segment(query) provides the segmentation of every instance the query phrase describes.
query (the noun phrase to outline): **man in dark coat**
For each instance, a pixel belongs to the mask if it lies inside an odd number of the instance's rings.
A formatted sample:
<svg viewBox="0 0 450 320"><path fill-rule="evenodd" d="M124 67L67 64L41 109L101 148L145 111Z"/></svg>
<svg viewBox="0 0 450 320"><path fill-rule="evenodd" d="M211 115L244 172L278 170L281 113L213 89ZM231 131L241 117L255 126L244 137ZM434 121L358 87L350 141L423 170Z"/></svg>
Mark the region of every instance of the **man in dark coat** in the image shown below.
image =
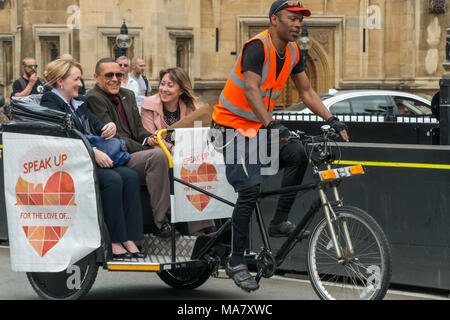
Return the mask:
<svg viewBox="0 0 450 320"><path fill-rule="evenodd" d="M105 123L114 122L117 128L116 137L126 141L128 151L131 155L131 159L126 166L135 170L139 173L142 183L146 184L150 197L154 221L158 230L155 234L165 237L169 237L171 233L171 228L168 222L168 216L170 209L170 188L168 174L168 161L161 148L151 148L146 141L151 135L142 125L134 93L130 90L121 87L122 74L119 66L112 58L103 58L97 62L94 78L96 82L95 87L86 94L86 101L91 110Z"/></svg>

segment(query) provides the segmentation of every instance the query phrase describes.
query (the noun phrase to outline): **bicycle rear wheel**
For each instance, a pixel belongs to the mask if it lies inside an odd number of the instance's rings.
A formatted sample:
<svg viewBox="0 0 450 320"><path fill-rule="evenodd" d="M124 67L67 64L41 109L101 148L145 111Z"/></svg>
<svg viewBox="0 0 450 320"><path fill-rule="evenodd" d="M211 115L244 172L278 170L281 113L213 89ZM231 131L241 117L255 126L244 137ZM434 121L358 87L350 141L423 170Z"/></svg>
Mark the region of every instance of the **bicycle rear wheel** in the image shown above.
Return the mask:
<svg viewBox="0 0 450 320"><path fill-rule="evenodd" d="M80 299L86 295L95 281L98 270L98 265L96 261L95 252L93 252L74 264L67 269L61 272L49 273L51 272L27 272L27 277L32 287L35 291L42 299L51 300L71 300Z"/></svg>
<svg viewBox="0 0 450 320"><path fill-rule="evenodd" d="M177 289L194 289L202 285L208 280L212 273L213 269L210 265L205 262L204 265L196 267L187 267L174 270L164 270L157 273L160 279L170 286Z"/></svg>
<svg viewBox="0 0 450 320"><path fill-rule="evenodd" d="M390 248L386 236L376 221L367 212L355 207L346 206L334 209L338 219L332 222L336 234L337 242L344 257L338 261L326 219L321 220L317 225L311 235L308 247L307 266L312 286L321 299L328 300L379 300L385 296L390 282L391 270L391 257ZM346 221L349 235L354 251L350 252L345 236L342 221Z"/></svg>

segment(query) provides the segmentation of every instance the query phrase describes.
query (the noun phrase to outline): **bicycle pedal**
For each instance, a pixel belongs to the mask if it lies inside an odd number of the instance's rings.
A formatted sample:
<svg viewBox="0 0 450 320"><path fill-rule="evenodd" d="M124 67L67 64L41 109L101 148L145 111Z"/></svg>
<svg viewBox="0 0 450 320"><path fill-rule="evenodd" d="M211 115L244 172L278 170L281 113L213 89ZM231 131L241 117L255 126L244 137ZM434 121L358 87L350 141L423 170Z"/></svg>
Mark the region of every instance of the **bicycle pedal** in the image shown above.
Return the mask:
<svg viewBox="0 0 450 320"><path fill-rule="evenodd" d="M244 258L247 260L253 260L257 257L258 253L252 251L248 252L246 251L244 254Z"/></svg>

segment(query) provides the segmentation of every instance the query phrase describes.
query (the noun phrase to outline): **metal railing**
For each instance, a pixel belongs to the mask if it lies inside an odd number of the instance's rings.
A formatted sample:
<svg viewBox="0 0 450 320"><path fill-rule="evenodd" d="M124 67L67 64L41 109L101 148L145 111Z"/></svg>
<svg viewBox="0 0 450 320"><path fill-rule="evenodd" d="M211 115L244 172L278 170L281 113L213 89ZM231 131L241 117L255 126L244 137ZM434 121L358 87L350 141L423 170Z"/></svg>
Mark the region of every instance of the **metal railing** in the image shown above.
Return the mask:
<svg viewBox="0 0 450 320"><path fill-rule="evenodd" d="M384 115L355 114L336 114L339 119L344 122L353 122L376 123L392 122L403 123L439 123L437 119L432 115L399 115L393 116L393 118L388 121ZM303 113L283 112L277 111L273 116L276 120L291 121L323 121L322 118L314 114Z"/></svg>

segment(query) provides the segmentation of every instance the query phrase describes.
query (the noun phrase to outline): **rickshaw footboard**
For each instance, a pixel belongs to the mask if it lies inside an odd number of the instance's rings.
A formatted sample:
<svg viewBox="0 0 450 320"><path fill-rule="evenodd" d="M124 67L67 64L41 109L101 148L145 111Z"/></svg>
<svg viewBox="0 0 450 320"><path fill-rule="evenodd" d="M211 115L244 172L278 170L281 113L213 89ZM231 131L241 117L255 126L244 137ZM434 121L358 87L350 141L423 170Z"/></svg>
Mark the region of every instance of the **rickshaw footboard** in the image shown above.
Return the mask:
<svg viewBox="0 0 450 320"><path fill-rule="evenodd" d="M158 237L148 233L145 237L142 247L141 252L145 254L145 259L116 260L108 261L107 264L107 269L111 271L154 271L156 272L181 267L187 264L193 264L200 263L200 261L191 259L197 237L185 236L178 236L176 240L176 262L172 261L171 239Z"/></svg>

